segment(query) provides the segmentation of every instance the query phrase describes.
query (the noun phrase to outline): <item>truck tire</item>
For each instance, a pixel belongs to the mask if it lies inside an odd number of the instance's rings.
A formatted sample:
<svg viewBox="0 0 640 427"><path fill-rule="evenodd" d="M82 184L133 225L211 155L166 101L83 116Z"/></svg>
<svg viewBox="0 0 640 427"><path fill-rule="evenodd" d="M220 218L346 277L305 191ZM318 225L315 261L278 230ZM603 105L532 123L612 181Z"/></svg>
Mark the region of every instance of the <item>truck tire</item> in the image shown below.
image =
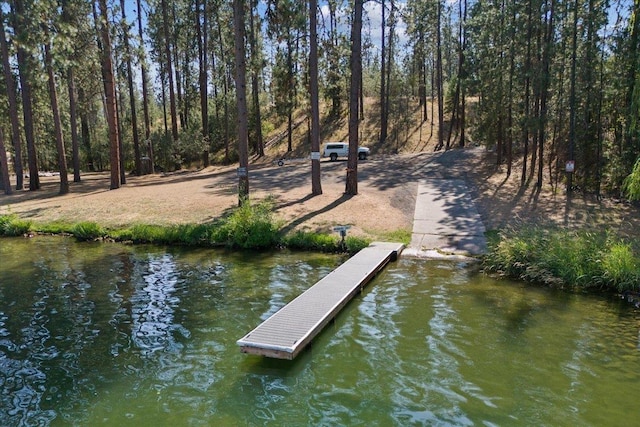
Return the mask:
<svg viewBox="0 0 640 427"><path fill-rule="evenodd" d="M358 159L361 160L366 160L367 156L366 153L359 153L358 155Z"/></svg>
<svg viewBox="0 0 640 427"><path fill-rule="evenodd" d="M330 160L332 161L336 161L338 156L336 153L331 153L330 156Z"/></svg>

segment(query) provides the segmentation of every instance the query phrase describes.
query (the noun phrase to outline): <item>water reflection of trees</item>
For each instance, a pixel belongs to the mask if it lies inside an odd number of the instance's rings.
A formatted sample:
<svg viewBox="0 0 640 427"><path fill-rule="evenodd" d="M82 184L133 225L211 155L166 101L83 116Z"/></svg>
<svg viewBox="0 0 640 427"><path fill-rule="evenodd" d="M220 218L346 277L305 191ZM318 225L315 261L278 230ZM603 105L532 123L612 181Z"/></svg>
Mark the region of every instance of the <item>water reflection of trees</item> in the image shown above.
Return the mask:
<svg viewBox="0 0 640 427"><path fill-rule="evenodd" d="M177 330L184 333L185 329L176 324L174 312L180 301L176 293L176 286L179 280L179 274L172 256L168 254L164 254L158 257L150 255L147 265L140 271L141 281L136 281L130 300L131 310L131 339L143 356L149 355L157 351L175 348L179 345L173 337L173 332Z"/></svg>
<svg viewBox="0 0 640 427"><path fill-rule="evenodd" d="M0 405L5 410L0 413L0 425L46 425L56 418L56 411L51 405L65 390L69 393L76 393L81 386L79 359L82 349L97 332L90 329L94 305L87 297L87 291L90 287L81 271L74 268L67 246L61 245L58 252L46 252L33 258L33 262L23 268L24 277L4 284L11 295L2 295L3 304L0 309ZM27 287L29 298L19 298L22 292L12 293L16 287Z"/></svg>

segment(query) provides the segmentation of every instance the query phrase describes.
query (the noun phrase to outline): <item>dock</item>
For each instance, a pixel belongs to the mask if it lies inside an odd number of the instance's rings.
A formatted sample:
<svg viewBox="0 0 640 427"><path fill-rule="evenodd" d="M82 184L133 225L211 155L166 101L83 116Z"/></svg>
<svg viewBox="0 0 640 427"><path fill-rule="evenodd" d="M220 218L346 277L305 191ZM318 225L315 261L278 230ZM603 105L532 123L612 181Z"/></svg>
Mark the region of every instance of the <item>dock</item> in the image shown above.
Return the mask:
<svg viewBox="0 0 640 427"><path fill-rule="evenodd" d="M395 261L404 247L401 243L375 242L363 249L263 322L237 342L243 353L258 355L274 358L293 360L347 304L350 300L362 290L371 279L391 261Z"/></svg>

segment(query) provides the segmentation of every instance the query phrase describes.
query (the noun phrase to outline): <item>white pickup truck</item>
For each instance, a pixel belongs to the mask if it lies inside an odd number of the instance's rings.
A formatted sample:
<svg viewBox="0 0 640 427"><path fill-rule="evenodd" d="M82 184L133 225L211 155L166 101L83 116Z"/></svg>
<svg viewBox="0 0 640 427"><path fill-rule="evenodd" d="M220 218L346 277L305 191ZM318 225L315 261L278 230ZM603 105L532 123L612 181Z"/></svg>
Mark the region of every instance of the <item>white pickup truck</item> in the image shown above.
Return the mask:
<svg viewBox="0 0 640 427"><path fill-rule="evenodd" d="M349 149L349 144L344 142L328 142L323 145L322 156L325 157L329 157L331 161L336 161L338 157L347 157ZM370 150L366 147L358 147L358 160L366 160L369 154Z"/></svg>

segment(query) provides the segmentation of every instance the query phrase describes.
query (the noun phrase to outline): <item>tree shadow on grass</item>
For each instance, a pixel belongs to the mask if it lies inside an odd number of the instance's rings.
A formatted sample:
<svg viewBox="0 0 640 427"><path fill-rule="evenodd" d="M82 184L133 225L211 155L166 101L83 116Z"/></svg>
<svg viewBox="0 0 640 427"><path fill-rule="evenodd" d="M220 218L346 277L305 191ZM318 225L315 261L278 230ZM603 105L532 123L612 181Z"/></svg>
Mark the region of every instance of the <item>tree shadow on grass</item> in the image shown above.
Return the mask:
<svg viewBox="0 0 640 427"><path fill-rule="evenodd" d="M312 212L310 212L305 215L295 218L293 221L286 225L281 229L282 233L287 234L303 223L318 215L328 212L354 197L352 195L344 194L331 203L322 208ZM276 209L297 204L301 204L315 196L310 194L298 200L289 202L275 208Z"/></svg>

